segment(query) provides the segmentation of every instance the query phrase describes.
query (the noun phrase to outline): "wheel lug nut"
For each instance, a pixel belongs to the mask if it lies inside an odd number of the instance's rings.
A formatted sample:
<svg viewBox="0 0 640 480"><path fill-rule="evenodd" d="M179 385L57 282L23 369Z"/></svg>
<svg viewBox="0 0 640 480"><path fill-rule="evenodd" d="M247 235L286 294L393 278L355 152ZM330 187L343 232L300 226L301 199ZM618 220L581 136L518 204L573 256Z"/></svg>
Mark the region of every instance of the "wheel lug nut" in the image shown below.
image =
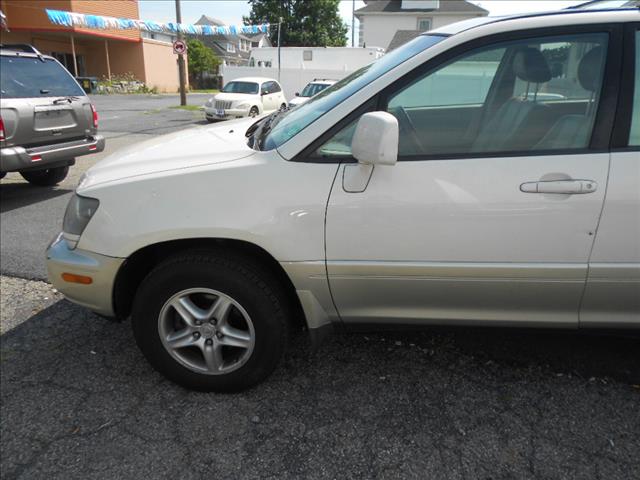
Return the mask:
<svg viewBox="0 0 640 480"><path fill-rule="evenodd" d="M211 346L213 343L212 339L207 339L205 343L207 344L205 345Z"/></svg>
<svg viewBox="0 0 640 480"><path fill-rule="evenodd" d="M216 337L220 339L223 336L221 332L217 332L216 335Z"/></svg>
<svg viewBox="0 0 640 480"><path fill-rule="evenodd" d="M200 338L201 334L198 332L194 332L193 336L197 339Z"/></svg>
<svg viewBox="0 0 640 480"><path fill-rule="evenodd" d="M196 320L195 322L196 326L197 324L198 326L202 324L203 323L199 320Z"/></svg>
<svg viewBox="0 0 640 480"><path fill-rule="evenodd" d="M216 319L211 319L210 322L211 325L216 325L217 321L216 323Z"/></svg>

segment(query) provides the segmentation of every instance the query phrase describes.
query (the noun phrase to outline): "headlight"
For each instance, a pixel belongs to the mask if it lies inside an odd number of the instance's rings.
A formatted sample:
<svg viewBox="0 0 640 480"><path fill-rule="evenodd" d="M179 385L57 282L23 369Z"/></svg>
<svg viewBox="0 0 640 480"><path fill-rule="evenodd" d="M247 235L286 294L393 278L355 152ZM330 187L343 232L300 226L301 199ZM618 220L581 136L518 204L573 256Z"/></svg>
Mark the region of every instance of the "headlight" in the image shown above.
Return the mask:
<svg viewBox="0 0 640 480"><path fill-rule="evenodd" d="M205 106L210 107L212 106L213 102L213 98L210 98L206 101Z"/></svg>
<svg viewBox="0 0 640 480"><path fill-rule="evenodd" d="M63 234L69 245L72 249L75 248L80 237L90 220L97 210L99 204L99 200L92 198L85 197L73 194L67 206L64 217L63 226Z"/></svg>

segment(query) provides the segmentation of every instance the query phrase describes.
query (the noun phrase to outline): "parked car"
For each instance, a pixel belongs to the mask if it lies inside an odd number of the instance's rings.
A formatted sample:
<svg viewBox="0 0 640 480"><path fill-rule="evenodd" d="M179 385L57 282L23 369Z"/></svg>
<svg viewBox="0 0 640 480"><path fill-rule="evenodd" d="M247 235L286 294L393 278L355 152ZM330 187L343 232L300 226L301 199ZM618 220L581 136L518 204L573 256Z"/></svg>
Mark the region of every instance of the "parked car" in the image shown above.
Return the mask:
<svg viewBox="0 0 640 480"><path fill-rule="evenodd" d="M204 108L206 119L210 122L217 120L222 120L247 117L255 117L264 113L270 113L280 110L286 109L288 105L280 84L276 80L258 77L245 77L228 82L220 92L206 102Z"/></svg>
<svg viewBox="0 0 640 480"><path fill-rule="evenodd" d="M105 144L104 136L98 135L98 114L80 85L55 58L42 54L31 45L0 45L0 151L0 179L8 172L18 172L30 183L40 186L52 186L60 182L66 177L69 167L75 163L75 157L103 151Z"/></svg>
<svg viewBox="0 0 640 480"><path fill-rule="evenodd" d="M62 232L47 251L49 279L66 297L103 315L131 318L136 341L151 364L170 379L191 388L220 391L244 389L264 379L277 365L292 330L306 327L314 341L335 324L346 327L443 325L586 328L640 328L640 12L637 8L599 11L572 10L504 19L480 18L423 34L295 108L256 120L237 120L213 127L187 130L151 140L97 164L87 172L67 208ZM553 78L548 60L562 63ZM529 91L548 94L533 99Z"/></svg>
<svg viewBox="0 0 640 480"><path fill-rule="evenodd" d="M289 105L293 107L304 103L312 97L329 87L337 82L337 80L325 79L313 79L315 80L307 84L301 93L296 92L295 97L289 101Z"/></svg>

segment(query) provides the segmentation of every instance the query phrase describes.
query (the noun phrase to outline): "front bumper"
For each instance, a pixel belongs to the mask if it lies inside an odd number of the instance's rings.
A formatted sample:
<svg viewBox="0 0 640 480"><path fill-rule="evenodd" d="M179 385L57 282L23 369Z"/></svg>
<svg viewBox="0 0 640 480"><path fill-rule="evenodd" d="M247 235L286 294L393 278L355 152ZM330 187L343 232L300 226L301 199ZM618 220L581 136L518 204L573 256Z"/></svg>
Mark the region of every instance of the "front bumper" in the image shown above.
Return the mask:
<svg viewBox="0 0 640 480"><path fill-rule="evenodd" d="M61 232L49 246L46 253L48 276L49 280L57 290L61 292L66 298L73 302L86 307L97 313L107 316L114 316L113 301L113 289L117 272L125 259L110 257L90 252L75 249L71 250ZM62 278L63 272L91 277L93 281L89 285L66 282Z"/></svg>
<svg viewBox="0 0 640 480"><path fill-rule="evenodd" d="M30 169L46 168L55 164L59 164L65 161L70 161L79 156L100 152L104 150L105 144L105 139L101 134L79 140L30 148L25 148L20 146L8 147L0 149L0 171L5 172L22 171Z"/></svg>
<svg viewBox="0 0 640 480"><path fill-rule="evenodd" d="M249 108L245 109L226 109L220 111L212 107L207 107L205 106L204 110L206 118L212 120L224 120L238 118L243 118L249 116Z"/></svg>

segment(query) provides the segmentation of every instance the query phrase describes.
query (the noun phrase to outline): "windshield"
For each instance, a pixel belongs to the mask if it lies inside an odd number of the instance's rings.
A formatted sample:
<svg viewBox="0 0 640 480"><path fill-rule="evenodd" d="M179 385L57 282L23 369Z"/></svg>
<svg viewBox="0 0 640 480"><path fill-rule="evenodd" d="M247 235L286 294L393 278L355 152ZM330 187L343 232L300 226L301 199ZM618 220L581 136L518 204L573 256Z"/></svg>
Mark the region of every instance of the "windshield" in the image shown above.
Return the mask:
<svg viewBox="0 0 640 480"><path fill-rule="evenodd" d="M33 57L1 56L0 61L0 88L2 96L6 98L26 98L60 96L84 96L85 93L65 68L51 58L42 60Z"/></svg>
<svg viewBox="0 0 640 480"><path fill-rule="evenodd" d="M315 95L330 86L326 84L313 83L309 83L304 89L299 96L304 97L311 97Z"/></svg>
<svg viewBox="0 0 640 480"><path fill-rule="evenodd" d="M259 84L252 82L236 81L232 81L227 83L222 90L222 92L227 93L253 94L258 94L259 90Z"/></svg>
<svg viewBox="0 0 640 480"><path fill-rule="evenodd" d="M305 103L274 117L268 117L260 128L255 129L255 134L259 137L249 144L262 150L271 150L279 147L305 128L346 99L387 72L419 53L443 40L446 36L436 35L421 35L399 48L360 69L322 91Z"/></svg>

